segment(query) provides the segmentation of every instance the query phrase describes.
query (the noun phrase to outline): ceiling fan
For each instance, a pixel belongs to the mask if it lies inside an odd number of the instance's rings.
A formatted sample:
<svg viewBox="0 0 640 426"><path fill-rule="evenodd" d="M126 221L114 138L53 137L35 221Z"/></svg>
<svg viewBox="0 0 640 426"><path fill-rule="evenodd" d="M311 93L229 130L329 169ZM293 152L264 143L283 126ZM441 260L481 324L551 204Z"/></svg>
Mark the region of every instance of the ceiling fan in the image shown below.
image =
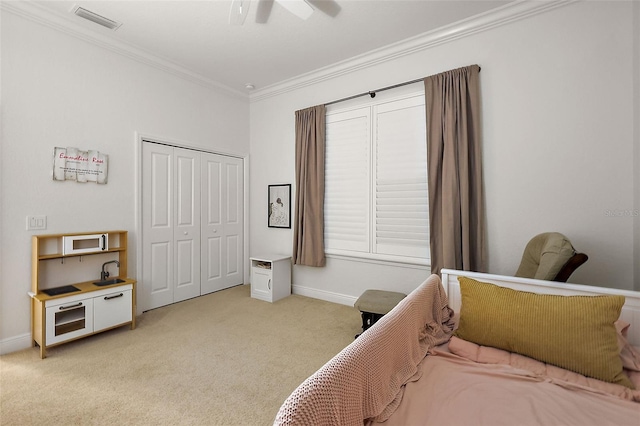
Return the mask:
<svg viewBox="0 0 640 426"><path fill-rule="evenodd" d="M256 14L256 22L261 23L266 23L274 2L282 6L293 14L304 20L308 19L314 11L314 7L306 0L258 0L258 8ZM229 18L230 25L242 25L247 17L251 0L232 0Z"/></svg>

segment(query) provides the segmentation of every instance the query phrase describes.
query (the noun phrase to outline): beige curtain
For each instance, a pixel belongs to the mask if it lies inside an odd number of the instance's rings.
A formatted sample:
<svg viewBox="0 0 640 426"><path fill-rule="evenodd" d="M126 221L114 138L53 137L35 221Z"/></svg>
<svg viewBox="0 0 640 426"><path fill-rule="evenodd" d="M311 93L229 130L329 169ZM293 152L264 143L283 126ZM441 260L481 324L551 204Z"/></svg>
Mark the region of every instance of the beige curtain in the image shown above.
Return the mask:
<svg viewBox="0 0 640 426"><path fill-rule="evenodd" d="M427 147L430 229L431 237L431 272L439 274L442 268L485 272L485 236L483 184L481 163L479 66L473 65L424 78L427 121Z"/></svg>
<svg viewBox="0 0 640 426"><path fill-rule="evenodd" d="M320 105L295 112L296 153L296 197L295 202L293 264L312 266L325 266L324 241L324 187L325 165L325 105Z"/></svg>

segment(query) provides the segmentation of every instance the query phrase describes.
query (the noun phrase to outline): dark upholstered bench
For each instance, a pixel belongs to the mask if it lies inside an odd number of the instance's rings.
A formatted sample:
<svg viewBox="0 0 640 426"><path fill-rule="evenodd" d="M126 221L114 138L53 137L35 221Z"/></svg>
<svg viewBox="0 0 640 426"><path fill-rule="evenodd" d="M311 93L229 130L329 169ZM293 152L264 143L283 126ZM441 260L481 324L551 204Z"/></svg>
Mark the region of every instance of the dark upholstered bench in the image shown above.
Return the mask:
<svg viewBox="0 0 640 426"><path fill-rule="evenodd" d="M361 312L362 320L362 332L366 331L369 328L376 322L395 307L407 295L402 293L379 290L366 290L357 300L353 306ZM358 334L356 338L360 335Z"/></svg>

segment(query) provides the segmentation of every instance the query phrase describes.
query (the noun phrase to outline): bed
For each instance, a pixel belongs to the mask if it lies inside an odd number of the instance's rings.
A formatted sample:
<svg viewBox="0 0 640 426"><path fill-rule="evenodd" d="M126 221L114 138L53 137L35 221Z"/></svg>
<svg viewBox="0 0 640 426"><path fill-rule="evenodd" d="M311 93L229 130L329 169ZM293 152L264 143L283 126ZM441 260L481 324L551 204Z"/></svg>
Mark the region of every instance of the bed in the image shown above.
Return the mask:
<svg viewBox="0 0 640 426"><path fill-rule="evenodd" d="M441 277L433 274L390 312L301 384L284 402L274 420L277 425L514 425L606 425L640 425L640 350L640 292L451 270L444 269Z"/></svg>

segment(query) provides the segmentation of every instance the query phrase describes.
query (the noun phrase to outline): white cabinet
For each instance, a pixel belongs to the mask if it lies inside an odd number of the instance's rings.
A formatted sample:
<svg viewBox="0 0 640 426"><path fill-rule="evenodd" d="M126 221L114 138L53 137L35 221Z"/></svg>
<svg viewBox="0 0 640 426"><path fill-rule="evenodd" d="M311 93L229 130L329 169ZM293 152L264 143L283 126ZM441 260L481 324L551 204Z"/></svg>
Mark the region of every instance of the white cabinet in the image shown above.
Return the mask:
<svg viewBox="0 0 640 426"><path fill-rule="evenodd" d="M94 332L97 332L129 323L132 319L132 289L124 286L120 289L112 289L110 293L93 298L93 324Z"/></svg>
<svg viewBox="0 0 640 426"><path fill-rule="evenodd" d="M251 297L270 302L274 302L291 294L291 257L279 255L266 255L266 256L251 257Z"/></svg>
<svg viewBox="0 0 640 426"><path fill-rule="evenodd" d="M132 296L133 284L127 284L122 286L45 301L46 323L45 341L47 346L71 340L100 331L130 323L132 319Z"/></svg>
<svg viewBox="0 0 640 426"><path fill-rule="evenodd" d="M270 269L267 269L262 266L252 266L251 289L252 297L261 299L263 300L272 301L272 274Z"/></svg>
<svg viewBox="0 0 640 426"><path fill-rule="evenodd" d="M74 298L65 298L66 300L61 302L58 299L57 303L49 303L45 302L46 312L46 345L51 345L80 337L92 333L93 329L93 305L91 297L87 299L76 297Z"/></svg>

